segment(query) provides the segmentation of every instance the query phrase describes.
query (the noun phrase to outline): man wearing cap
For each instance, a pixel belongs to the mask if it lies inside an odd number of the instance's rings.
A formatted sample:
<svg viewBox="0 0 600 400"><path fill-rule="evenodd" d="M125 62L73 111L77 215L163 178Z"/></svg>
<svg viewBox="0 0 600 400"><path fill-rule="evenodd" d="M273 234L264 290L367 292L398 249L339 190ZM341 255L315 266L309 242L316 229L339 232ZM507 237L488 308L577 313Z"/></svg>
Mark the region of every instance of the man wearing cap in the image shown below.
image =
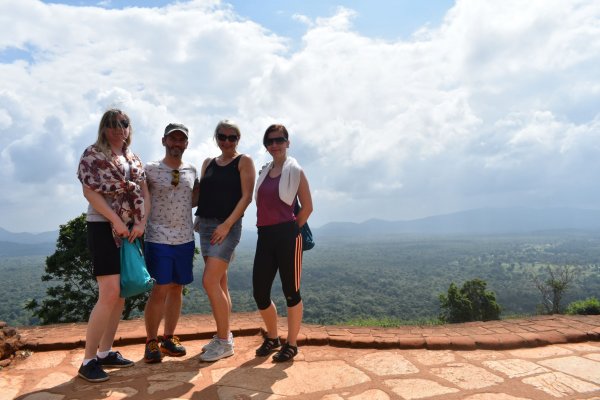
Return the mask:
<svg viewBox="0 0 600 400"><path fill-rule="evenodd" d="M193 229L192 208L197 201L197 172L194 166L183 161L182 156L188 145L188 128L182 124L170 123L165 128L162 143L165 149L165 155L162 160L148 163L145 168L152 204L145 233L145 257L149 273L156 281L145 308L144 315L147 337L144 359L147 363L160 362L164 354L177 357L187 354L185 349L174 334L181 310L183 286L193 282L193 259L195 246ZM164 336L158 337L158 328L164 316Z"/></svg>

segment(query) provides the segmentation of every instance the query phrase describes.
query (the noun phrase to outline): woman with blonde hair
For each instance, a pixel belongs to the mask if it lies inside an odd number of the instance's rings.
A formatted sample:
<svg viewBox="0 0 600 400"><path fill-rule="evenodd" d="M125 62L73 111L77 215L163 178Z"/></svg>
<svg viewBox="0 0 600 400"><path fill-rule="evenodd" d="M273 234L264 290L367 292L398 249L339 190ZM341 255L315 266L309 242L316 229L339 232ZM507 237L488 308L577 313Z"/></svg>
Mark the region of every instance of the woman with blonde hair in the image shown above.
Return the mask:
<svg viewBox="0 0 600 400"><path fill-rule="evenodd" d="M203 286L208 296L217 328L215 336L203 349L200 359L208 362L234 355L234 345L229 323L232 306L227 279L227 271L237 245L241 236L243 214L251 201L254 184L255 172L253 161L249 156L238 153L237 148L241 136L239 127L231 121L224 120L219 122L214 132L214 138L221 152L220 156L206 159L202 165L199 189L199 199L196 215L196 228L199 233L202 254L205 264L203 279Z"/></svg>
<svg viewBox="0 0 600 400"><path fill-rule="evenodd" d="M129 116L119 109L110 109L104 113L100 121L96 143L85 149L78 166L78 178L82 184L84 196L89 203L86 220L87 224L88 243L95 277L98 285L98 299L89 317L86 334L84 359L77 375L90 382L101 382L110 379L103 368L117 368L133 366L133 362L122 357L120 352L111 349L123 309L125 300L120 294L120 247L123 240L133 241L143 235L150 204L150 199L142 162L129 148L132 137L132 128Z"/></svg>

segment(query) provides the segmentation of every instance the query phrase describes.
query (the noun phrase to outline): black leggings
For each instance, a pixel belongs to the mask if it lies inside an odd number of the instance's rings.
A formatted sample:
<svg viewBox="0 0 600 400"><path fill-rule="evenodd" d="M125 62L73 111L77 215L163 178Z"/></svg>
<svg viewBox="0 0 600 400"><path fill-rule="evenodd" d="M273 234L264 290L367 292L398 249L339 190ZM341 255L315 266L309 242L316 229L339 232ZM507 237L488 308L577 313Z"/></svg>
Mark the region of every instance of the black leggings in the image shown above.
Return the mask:
<svg viewBox="0 0 600 400"><path fill-rule="evenodd" d="M258 227L258 236L253 268L253 295L259 310L266 310L271 305L271 288L278 269L288 308L292 307L301 302L300 285L302 265L302 238L299 232L299 228L295 222L287 222L281 224Z"/></svg>

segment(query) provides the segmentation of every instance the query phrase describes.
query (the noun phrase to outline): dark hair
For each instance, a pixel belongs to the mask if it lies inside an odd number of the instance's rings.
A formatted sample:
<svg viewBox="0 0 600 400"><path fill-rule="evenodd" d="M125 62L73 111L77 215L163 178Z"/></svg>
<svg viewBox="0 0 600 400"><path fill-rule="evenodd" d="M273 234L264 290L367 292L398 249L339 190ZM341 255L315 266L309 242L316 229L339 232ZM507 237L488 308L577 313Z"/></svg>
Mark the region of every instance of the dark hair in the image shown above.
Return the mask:
<svg viewBox="0 0 600 400"><path fill-rule="evenodd" d="M267 139L269 134L273 132L282 132L285 138L289 140L289 135L287 130L285 126L281 124L273 124L268 127L264 134L263 139L263 144L266 148L267 147L266 142Z"/></svg>

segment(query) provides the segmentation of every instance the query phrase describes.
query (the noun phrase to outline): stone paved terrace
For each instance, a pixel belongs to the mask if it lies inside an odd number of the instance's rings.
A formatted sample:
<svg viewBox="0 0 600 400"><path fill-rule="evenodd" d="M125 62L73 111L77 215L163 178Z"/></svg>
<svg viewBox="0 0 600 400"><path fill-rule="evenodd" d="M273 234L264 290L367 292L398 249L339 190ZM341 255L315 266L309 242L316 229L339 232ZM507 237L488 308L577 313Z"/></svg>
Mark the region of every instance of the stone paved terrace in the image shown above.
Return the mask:
<svg viewBox="0 0 600 400"><path fill-rule="evenodd" d="M293 362L275 364L268 358L255 358L254 351L261 343L261 321L257 312L233 315L232 329L235 337L235 356L212 363L199 362L200 349L214 333L214 322L209 315L182 315L178 331L189 353L182 358L165 358L161 364L145 364L142 360L145 337L143 320L123 321L119 328L115 347L137 364L132 368L108 370L111 378L107 383L91 384L75 376L82 358L85 324L73 324L20 328L20 333L28 342L29 356L20 358L0 372L0 399L46 400L81 399L222 399L245 400L288 399L342 400L419 399L520 400L525 399L600 399L600 316L544 316L521 319L427 327L410 326L391 329L304 325L301 331L300 352ZM285 338L284 324L280 331Z"/></svg>

